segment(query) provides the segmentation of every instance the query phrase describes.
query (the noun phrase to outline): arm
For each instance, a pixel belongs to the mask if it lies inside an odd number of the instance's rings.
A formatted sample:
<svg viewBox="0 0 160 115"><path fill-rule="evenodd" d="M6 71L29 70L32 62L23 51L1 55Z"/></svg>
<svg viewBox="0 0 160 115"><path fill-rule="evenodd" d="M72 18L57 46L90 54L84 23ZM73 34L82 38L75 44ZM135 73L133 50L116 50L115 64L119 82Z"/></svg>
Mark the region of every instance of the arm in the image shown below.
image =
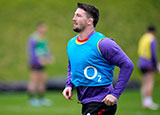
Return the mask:
<svg viewBox="0 0 160 115"><path fill-rule="evenodd" d="M156 48L156 39L154 39L151 44L151 49L152 61L154 68L157 68L157 61Z"/></svg>
<svg viewBox="0 0 160 115"><path fill-rule="evenodd" d="M120 70L118 80L115 86L114 91L110 94L116 98L115 100L117 100L120 96L121 94L124 90L126 86L132 72L134 67L132 62L119 46L112 40L110 39L105 39L101 40L99 44L99 48L104 58L110 62L111 64L116 65L120 68Z"/></svg>
<svg viewBox="0 0 160 115"><path fill-rule="evenodd" d="M44 60L43 62L44 58L38 54L36 50L37 50L36 47L37 41L35 40L33 36L31 36L29 40L29 42L28 47L30 56L33 58L33 57L37 59L36 60L39 64L44 65L45 65Z"/></svg>
<svg viewBox="0 0 160 115"><path fill-rule="evenodd" d="M31 36L29 39L28 46L29 55L31 56L35 56L35 50L34 52L36 43L34 40L32 40Z"/></svg>
<svg viewBox="0 0 160 115"><path fill-rule="evenodd" d="M67 71L68 75L66 82L65 88L62 93L64 97L68 100L72 100L71 96L72 98L72 89L73 85L71 81L71 71L70 62L68 62L68 67Z"/></svg>
<svg viewBox="0 0 160 115"><path fill-rule="evenodd" d="M73 87L73 85L71 81L71 69L70 62L68 62L68 66L67 73L68 74L65 87Z"/></svg>

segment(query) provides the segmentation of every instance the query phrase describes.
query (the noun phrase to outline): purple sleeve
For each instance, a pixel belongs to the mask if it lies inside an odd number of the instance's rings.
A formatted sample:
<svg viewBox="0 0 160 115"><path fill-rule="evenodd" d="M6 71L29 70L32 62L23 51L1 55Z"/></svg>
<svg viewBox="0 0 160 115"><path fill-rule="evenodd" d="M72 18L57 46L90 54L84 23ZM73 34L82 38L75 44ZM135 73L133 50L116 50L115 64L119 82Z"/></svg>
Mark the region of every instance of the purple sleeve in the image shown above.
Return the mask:
<svg viewBox="0 0 160 115"><path fill-rule="evenodd" d="M125 88L129 79L134 68L134 66L132 62L129 58L123 51L114 41L115 40L109 39L104 39L102 40L101 40L99 44L99 48L104 58L110 62L111 64L116 65L120 68L120 70L118 80L112 93L112 95L113 95L118 99L123 91L124 91Z"/></svg>
<svg viewBox="0 0 160 115"><path fill-rule="evenodd" d="M36 43L37 42L33 40L32 37L30 37L28 47L29 53L31 56L35 56L35 51L34 53L35 48L34 50Z"/></svg>
<svg viewBox="0 0 160 115"><path fill-rule="evenodd" d="M71 81L71 71L70 62L68 62L68 66L67 73L68 74L67 77L66 83L65 87L73 87L73 85Z"/></svg>
<svg viewBox="0 0 160 115"><path fill-rule="evenodd" d="M156 49L156 39L154 39L151 44L151 48L152 60L153 65L156 69L157 64L157 60Z"/></svg>

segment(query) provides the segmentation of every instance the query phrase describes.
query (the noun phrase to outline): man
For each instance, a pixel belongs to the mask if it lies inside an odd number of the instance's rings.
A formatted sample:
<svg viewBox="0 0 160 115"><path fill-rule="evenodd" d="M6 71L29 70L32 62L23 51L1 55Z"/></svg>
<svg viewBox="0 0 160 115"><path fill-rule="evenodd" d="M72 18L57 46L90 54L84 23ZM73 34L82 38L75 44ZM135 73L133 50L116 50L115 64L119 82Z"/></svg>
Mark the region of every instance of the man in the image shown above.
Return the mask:
<svg viewBox="0 0 160 115"><path fill-rule="evenodd" d="M78 7L73 18L74 25L73 30L79 34L71 39L68 44L67 48L67 52L69 60L68 69L68 75L65 88L63 92L64 97L68 100L71 100L73 86L75 86L77 90L79 102L80 100L82 104L82 115L104 115L108 114L110 115L114 115L116 111L117 100L125 88L126 84L129 79L133 69L133 63L122 50L113 40L108 38L100 33L96 32L94 29L99 19L99 10L92 5L82 3L78 3L77 7ZM112 80L114 68L116 64L120 69L119 78L114 89L112 85Z"/></svg>
<svg viewBox="0 0 160 115"><path fill-rule="evenodd" d="M38 24L36 32L33 33L30 37L28 45L29 53L29 63L31 71L31 76L28 87L29 101L32 106L50 105L51 103L49 100L44 98L44 94L46 89L46 82L47 76L45 70L45 65L50 62L52 61L52 57L48 48L48 44L45 37L47 36L45 36L47 29L46 24L42 22ZM39 98L36 98L37 94Z"/></svg>
<svg viewBox="0 0 160 115"><path fill-rule="evenodd" d="M142 105L144 108L148 108L154 110L158 109L158 105L153 102L152 99L152 92L154 84L154 70L159 69L157 69L157 65L156 48L156 42L155 33L156 31L154 26L149 26L146 33L142 36L139 42L138 48L139 62L139 67L141 71L143 76L142 83L141 91L142 97Z"/></svg>

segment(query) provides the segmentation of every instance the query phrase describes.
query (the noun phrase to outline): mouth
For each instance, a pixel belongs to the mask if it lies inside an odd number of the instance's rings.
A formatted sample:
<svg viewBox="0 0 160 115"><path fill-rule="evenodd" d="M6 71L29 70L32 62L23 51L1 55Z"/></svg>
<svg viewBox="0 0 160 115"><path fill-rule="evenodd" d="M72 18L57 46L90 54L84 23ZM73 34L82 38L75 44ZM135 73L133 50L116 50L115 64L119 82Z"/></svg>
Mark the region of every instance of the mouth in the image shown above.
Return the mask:
<svg viewBox="0 0 160 115"><path fill-rule="evenodd" d="M75 22L74 21L74 26L77 26L79 24Z"/></svg>

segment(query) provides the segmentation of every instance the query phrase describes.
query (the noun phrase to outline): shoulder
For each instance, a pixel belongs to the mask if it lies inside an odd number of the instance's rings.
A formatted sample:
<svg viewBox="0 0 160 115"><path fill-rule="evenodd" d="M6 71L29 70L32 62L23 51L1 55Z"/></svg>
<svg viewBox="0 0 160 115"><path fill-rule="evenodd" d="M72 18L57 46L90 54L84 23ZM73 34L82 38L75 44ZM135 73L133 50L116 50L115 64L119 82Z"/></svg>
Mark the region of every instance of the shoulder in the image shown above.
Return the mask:
<svg viewBox="0 0 160 115"><path fill-rule="evenodd" d="M36 42L36 40L34 36L30 35L29 38L28 42L29 40L29 44L30 43Z"/></svg>
<svg viewBox="0 0 160 115"><path fill-rule="evenodd" d="M157 43L157 42L156 38L153 38L151 42L151 45L156 45Z"/></svg>
<svg viewBox="0 0 160 115"><path fill-rule="evenodd" d="M112 47L117 46L116 41L115 43L114 39L108 38L104 38L100 40L102 41L99 42L99 47L107 47L105 48L110 49Z"/></svg>
<svg viewBox="0 0 160 115"><path fill-rule="evenodd" d="M105 35L99 32L96 32L96 36L97 35L104 37L104 36L107 37Z"/></svg>
<svg viewBox="0 0 160 115"><path fill-rule="evenodd" d="M33 33L29 36L29 40L32 41L37 41L38 39L37 35L34 33Z"/></svg>
<svg viewBox="0 0 160 115"><path fill-rule="evenodd" d="M103 38L108 38L106 36L101 33L97 32L94 34L93 35L94 39L101 40Z"/></svg>
<svg viewBox="0 0 160 115"><path fill-rule="evenodd" d="M106 55L110 57L109 55L112 55L118 53L116 52L121 52L121 48L119 46L113 39L109 38L105 38L100 41L98 46L99 46L100 51L102 55Z"/></svg>

